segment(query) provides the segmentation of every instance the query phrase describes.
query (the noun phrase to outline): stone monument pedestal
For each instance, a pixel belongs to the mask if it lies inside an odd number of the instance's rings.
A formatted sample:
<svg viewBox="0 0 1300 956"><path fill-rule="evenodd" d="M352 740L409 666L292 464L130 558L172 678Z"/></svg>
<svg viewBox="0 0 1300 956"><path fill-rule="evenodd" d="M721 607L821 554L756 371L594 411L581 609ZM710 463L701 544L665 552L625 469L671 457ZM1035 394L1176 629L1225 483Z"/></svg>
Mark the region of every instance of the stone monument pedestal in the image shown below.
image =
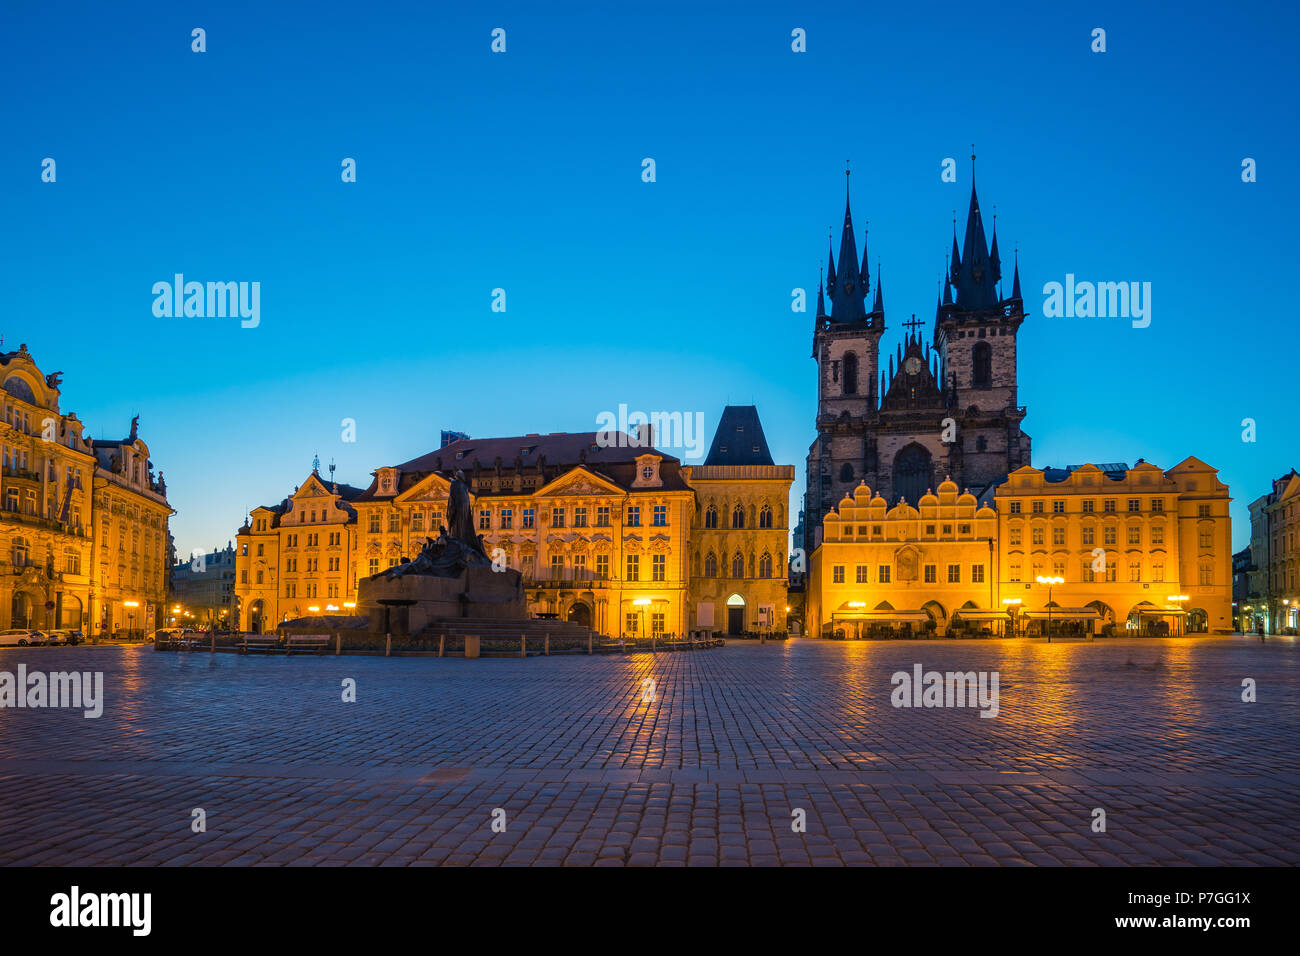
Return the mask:
<svg viewBox="0 0 1300 956"><path fill-rule="evenodd" d="M417 574L394 576L380 574L360 581L358 591L358 608L369 616L371 634L416 635L438 619L479 618L520 620L528 618L520 571L509 569L494 571L491 565L471 565L452 576Z"/></svg>

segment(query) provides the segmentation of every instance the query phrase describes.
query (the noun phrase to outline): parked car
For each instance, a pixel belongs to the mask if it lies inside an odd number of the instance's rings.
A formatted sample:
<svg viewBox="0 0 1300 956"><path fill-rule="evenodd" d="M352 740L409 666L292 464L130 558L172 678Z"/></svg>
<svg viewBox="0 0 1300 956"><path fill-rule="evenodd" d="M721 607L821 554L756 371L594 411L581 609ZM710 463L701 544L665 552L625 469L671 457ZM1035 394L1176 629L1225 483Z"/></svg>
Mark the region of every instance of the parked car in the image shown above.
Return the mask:
<svg viewBox="0 0 1300 956"><path fill-rule="evenodd" d="M0 632L0 646L29 646L38 643L32 636L40 633L24 628L12 628Z"/></svg>
<svg viewBox="0 0 1300 956"><path fill-rule="evenodd" d="M47 643L51 646L65 645L69 643L68 637L68 631L64 629L56 629L48 632L47 637Z"/></svg>
<svg viewBox="0 0 1300 956"><path fill-rule="evenodd" d="M69 645L79 645L85 643L85 636L83 632L77 629L67 630L68 640Z"/></svg>
<svg viewBox="0 0 1300 956"><path fill-rule="evenodd" d="M49 644L49 636L47 633L37 630L30 630L31 640L31 644L39 646Z"/></svg>

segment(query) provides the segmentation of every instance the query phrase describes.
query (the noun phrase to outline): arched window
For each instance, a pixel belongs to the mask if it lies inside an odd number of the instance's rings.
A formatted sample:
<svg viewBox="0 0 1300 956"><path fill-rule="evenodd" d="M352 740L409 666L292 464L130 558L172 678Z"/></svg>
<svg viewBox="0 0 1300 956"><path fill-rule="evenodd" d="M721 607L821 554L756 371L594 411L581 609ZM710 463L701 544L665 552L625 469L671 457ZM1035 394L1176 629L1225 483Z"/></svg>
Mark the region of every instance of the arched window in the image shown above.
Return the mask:
<svg viewBox="0 0 1300 956"><path fill-rule="evenodd" d="M976 442L976 452L983 452L987 450L987 441L985 436L978 436Z"/></svg>
<svg viewBox="0 0 1300 956"><path fill-rule="evenodd" d="M981 341L975 344L972 354L972 374L973 386L977 388L986 388L991 387L991 346L986 342Z"/></svg>
<svg viewBox="0 0 1300 956"><path fill-rule="evenodd" d="M770 578L772 575L772 559L770 553L764 552L759 561L759 572L758 576L761 578Z"/></svg>
<svg viewBox="0 0 1300 956"><path fill-rule="evenodd" d="M707 529L716 529L718 525L718 513L715 506L709 505L705 512L704 521L704 527Z"/></svg>
<svg viewBox="0 0 1300 956"><path fill-rule="evenodd" d="M759 515L759 529L768 529L772 528L772 511L769 505L764 505Z"/></svg>
<svg viewBox="0 0 1300 956"><path fill-rule="evenodd" d="M854 476L853 467L849 462L842 465L840 472L840 480L844 483L851 482Z"/></svg>
<svg viewBox="0 0 1300 956"><path fill-rule="evenodd" d="M708 578L712 578L717 576L717 558L713 552L709 552L706 556L704 563L704 576Z"/></svg>
<svg viewBox="0 0 1300 956"><path fill-rule="evenodd" d="M745 528L745 516L743 507L737 503L733 511L732 520L732 528L741 529Z"/></svg>
<svg viewBox="0 0 1300 956"><path fill-rule="evenodd" d="M744 557L739 551L733 556L732 565L732 572L731 576L734 578L744 578Z"/></svg>
<svg viewBox="0 0 1300 956"><path fill-rule="evenodd" d="M844 371L842 393L846 395L856 395L858 390L858 361L854 353L850 352L845 354L843 361L844 365Z"/></svg>

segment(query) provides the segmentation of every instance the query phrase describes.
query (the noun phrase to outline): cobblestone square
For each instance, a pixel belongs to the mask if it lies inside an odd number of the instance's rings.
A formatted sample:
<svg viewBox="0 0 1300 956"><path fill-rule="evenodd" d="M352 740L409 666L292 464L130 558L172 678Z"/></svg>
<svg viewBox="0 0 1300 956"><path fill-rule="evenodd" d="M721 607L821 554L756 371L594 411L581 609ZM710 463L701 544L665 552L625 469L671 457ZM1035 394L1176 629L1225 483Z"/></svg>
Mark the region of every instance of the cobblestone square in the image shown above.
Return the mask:
<svg viewBox="0 0 1300 956"><path fill-rule="evenodd" d="M29 865L897 865L1295 865L1300 808L1300 671L1295 638L1203 638L1089 643L995 641L734 643L714 651L467 661L458 659L157 653L150 646L0 649L0 671L103 671L104 716L87 720L78 709L2 709L0 722L0 863ZM920 663L928 671L996 671L1000 678L998 715L983 719L976 708L894 708L890 676ZM1244 678L1257 682L1257 703L1242 702ZM206 812L206 833L190 829L195 808ZM356 703L341 700L346 678L356 680ZM1106 811L1106 832L1091 829L1097 808ZM807 832L791 827L802 809Z"/></svg>

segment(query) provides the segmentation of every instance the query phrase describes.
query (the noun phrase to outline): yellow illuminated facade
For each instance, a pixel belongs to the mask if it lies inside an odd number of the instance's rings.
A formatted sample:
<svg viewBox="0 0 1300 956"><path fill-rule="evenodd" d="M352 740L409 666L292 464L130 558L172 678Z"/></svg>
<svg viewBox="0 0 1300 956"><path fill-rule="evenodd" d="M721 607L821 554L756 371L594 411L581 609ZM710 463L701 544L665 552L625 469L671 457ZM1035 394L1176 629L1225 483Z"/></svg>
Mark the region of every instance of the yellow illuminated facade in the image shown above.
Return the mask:
<svg viewBox="0 0 1300 956"><path fill-rule="evenodd" d="M161 473L155 479L148 446L140 439L134 421L129 435L120 441L87 439L77 415L59 411L61 374L42 374L23 345L17 351L0 355L0 378L3 382L4 419L0 426L4 468L0 476L0 566L0 628L78 629L90 636L147 632L161 623L166 592L165 571L169 564L168 523L171 514Z"/></svg>
<svg viewBox="0 0 1300 956"><path fill-rule="evenodd" d="M1231 631L1231 532L1228 489L1213 468L1193 457L1166 471L1142 461L1134 467L1085 465L1069 469L1018 468L981 503L946 480L914 508L902 502L892 508L863 484L825 517L823 543L812 555L808 591L810 633L846 637L871 634L1060 633L1170 634Z"/></svg>

